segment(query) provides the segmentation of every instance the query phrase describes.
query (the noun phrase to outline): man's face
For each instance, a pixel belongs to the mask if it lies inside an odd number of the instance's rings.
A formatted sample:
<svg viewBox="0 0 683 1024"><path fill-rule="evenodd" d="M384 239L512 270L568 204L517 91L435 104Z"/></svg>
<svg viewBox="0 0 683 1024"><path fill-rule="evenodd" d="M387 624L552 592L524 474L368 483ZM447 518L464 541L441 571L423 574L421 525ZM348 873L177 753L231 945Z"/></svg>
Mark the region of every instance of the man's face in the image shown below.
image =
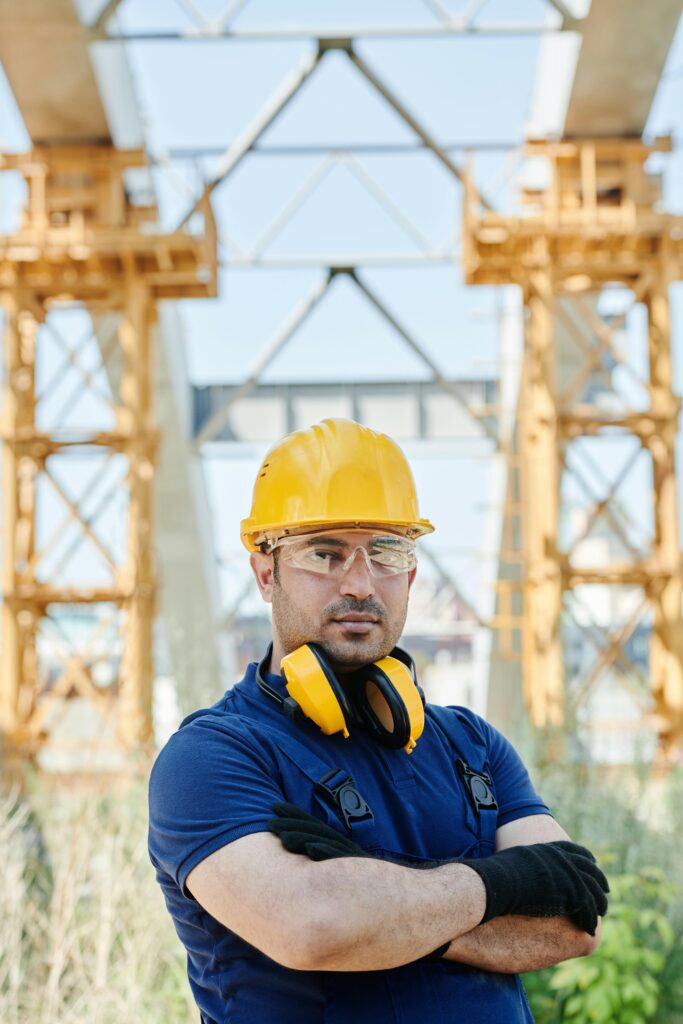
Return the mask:
<svg viewBox="0 0 683 1024"><path fill-rule="evenodd" d="M273 607L274 661L310 641L320 644L336 670L352 669L383 658L396 645L405 623L409 590L415 575L415 569L385 575L376 562L369 564L362 551L357 551L345 571L339 572L357 547L363 547L369 554L375 551L374 540L383 533L380 527L377 531L345 530L328 531L305 538L304 558L300 557L300 543L293 549L284 547L268 555L259 553L252 556L252 564L262 595ZM332 563L332 571L323 574L300 567L309 558ZM299 555L292 560L292 551Z"/></svg>

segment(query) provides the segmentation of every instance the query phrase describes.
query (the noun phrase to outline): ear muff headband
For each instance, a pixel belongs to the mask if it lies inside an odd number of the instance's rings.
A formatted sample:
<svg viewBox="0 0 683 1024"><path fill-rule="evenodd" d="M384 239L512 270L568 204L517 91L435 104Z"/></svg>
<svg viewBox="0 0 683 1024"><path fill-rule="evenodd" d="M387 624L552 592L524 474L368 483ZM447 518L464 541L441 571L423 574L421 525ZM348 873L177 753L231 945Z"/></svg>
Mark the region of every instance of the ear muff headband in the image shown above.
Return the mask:
<svg viewBox="0 0 683 1024"><path fill-rule="evenodd" d="M424 729L424 709L422 699L410 667L396 657L389 656L357 672L354 681L354 703L359 715L377 739L386 746L396 749L403 747L408 754L413 750ZM367 690L367 683L374 685L384 699L392 719L392 729L387 728L372 706Z"/></svg>
<svg viewBox="0 0 683 1024"><path fill-rule="evenodd" d="M353 710L344 690L328 665L322 653L315 644L307 644L285 656L281 663L281 670L288 694L297 703L303 714L317 724L327 736L341 731L345 738L349 737L348 727L354 720Z"/></svg>

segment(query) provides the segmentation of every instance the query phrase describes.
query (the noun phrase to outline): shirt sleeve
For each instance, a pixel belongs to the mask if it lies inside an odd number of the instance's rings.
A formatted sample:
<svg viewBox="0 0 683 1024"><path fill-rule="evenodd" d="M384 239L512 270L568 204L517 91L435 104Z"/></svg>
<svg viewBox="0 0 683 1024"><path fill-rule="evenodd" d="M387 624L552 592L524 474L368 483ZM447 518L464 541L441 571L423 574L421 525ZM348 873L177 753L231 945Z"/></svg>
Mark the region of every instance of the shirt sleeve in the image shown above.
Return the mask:
<svg viewBox="0 0 683 1024"><path fill-rule="evenodd" d="M483 719L469 711L470 726L478 730L483 737L487 747L490 771L495 797L499 808L497 820L498 827L520 818L538 814L552 815L551 811L535 790L526 767L514 747L499 730Z"/></svg>
<svg viewBox="0 0 683 1024"><path fill-rule="evenodd" d="M273 816L273 804L284 800L277 767L246 726L222 721L210 714L194 721L174 734L160 753L152 769L149 787L149 853L155 868L174 879L185 895L192 898L185 885L188 874L206 857L239 837L268 829L268 822Z"/></svg>

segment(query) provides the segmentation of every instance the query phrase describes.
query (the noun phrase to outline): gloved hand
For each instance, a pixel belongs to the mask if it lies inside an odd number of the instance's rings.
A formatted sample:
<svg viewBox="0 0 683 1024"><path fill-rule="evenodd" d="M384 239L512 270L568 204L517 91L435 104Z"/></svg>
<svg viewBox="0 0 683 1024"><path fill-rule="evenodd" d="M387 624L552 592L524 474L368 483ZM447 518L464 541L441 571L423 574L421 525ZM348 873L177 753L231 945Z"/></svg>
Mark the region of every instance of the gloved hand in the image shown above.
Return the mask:
<svg viewBox="0 0 683 1024"><path fill-rule="evenodd" d="M487 903L482 923L501 915L516 914L538 917L567 916L580 928L592 935L596 933L598 915L603 916L607 911L609 886L605 876L598 866L592 853L584 847L569 841L563 840L524 846L515 846L485 858L463 858L460 862L471 868L480 875L486 889Z"/></svg>
<svg viewBox="0 0 683 1024"><path fill-rule="evenodd" d="M333 827L326 824L295 805L288 803L277 803L273 808L278 816L268 822L269 830L279 838L283 846L290 852L307 855L312 860L319 861L339 857L369 857L373 855ZM429 860L416 863L406 860L406 866L425 868L435 867L448 861ZM392 862L402 863L399 857Z"/></svg>
<svg viewBox="0 0 683 1024"><path fill-rule="evenodd" d="M367 857L371 855L356 843L335 829L294 805L289 803L277 803L273 808L278 817L269 821L268 825L271 832L278 836L282 844L289 852L306 855L310 859L318 861L339 857Z"/></svg>

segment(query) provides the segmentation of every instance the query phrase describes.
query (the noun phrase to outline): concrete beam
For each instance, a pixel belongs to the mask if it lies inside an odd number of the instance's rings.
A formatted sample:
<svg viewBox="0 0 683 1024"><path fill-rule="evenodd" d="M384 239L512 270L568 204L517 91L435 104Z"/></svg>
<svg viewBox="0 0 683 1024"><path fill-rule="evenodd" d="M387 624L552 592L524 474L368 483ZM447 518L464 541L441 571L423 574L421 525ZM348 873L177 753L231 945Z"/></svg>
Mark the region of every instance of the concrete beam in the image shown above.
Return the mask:
<svg viewBox="0 0 683 1024"><path fill-rule="evenodd" d="M586 18L581 24L583 40L569 101L564 131L565 136L641 136L652 104L681 13L681 0L652 0L648 4L638 0L593 0Z"/></svg>
<svg viewBox="0 0 683 1024"><path fill-rule="evenodd" d="M111 143L110 131L87 48L87 32L81 24L72 0L0 0L0 59L32 140L35 144Z"/></svg>

